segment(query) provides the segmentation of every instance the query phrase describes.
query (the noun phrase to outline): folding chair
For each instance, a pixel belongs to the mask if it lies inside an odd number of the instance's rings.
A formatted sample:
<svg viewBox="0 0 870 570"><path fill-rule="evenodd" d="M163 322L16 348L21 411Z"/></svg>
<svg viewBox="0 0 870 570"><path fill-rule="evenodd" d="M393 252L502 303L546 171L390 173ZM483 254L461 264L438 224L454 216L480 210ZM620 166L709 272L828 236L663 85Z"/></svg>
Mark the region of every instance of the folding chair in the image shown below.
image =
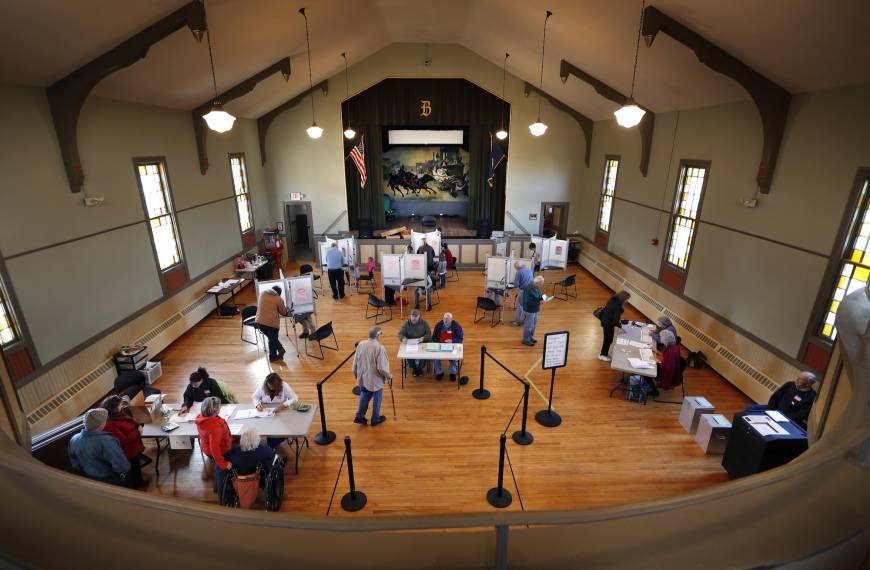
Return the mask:
<svg viewBox="0 0 870 570"><path fill-rule="evenodd" d="M565 301L570 297L577 298L576 275L573 274L558 282L554 283L553 288L553 297ZM573 293L569 293L568 288L573 286ZM558 293L556 292L558 287Z"/></svg>
<svg viewBox="0 0 870 570"><path fill-rule="evenodd" d="M259 330L255 321L257 310L257 306L244 306L241 311L241 331L240 336L241 340L248 343L257 345L259 353L259 335L258 337ZM253 329L255 338L253 342L244 337L244 333L245 327L249 327Z"/></svg>
<svg viewBox="0 0 870 570"><path fill-rule="evenodd" d="M357 277L356 282L356 289L359 294L360 288L361 283L368 283L373 291L377 291L377 284L376 279L374 274L362 274Z"/></svg>
<svg viewBox="0 0 870 570"><path fill-rule="evenodd" d="M372 294L369 294L366 309L366 319L374 318L376 324L381 324L389 321L393 319L392 306ZM387 307L389 310L389 319L377 320L382 316L386 314ZM375 307L375 313L369 316L369 307Z"/></svg>
<svg viewBox="0 0 870 570"><path fill-rule="evenodd" d="M323 351L323 347L335 351L339 351L339 345L332 326L332 322L330 321L316 330L313 334L305 338L305 345L306 355L323 360L325 357ZM320 351L320 356L309 353L308 348L308 341L316 342ZM330 337L331 335L335 341L335 347L322 345L322 341Z"/></svg>
<svg viewBox="0 0 870 570"><path fill-rule="evenodd" d="M501 304L496 304L494 300L487 297L477 297L475 312L475 317L473 322L476 323L485 318L487 312L491 312L491 322L492 320L491 328L502 322L502 312L503 308ZM477 315L479 310L483 310L483 316L479 319ZM495 321L495 315L497 311L499 314L499 320Z"/></svg>
<svg viewBox="0 0 870 570"><path fill-rule="evenodd" d="M455 258L453 263L448 265L448 273L447 271L446 281L451 282L458 282L460 279L459 273L457 268Z"/></svg>

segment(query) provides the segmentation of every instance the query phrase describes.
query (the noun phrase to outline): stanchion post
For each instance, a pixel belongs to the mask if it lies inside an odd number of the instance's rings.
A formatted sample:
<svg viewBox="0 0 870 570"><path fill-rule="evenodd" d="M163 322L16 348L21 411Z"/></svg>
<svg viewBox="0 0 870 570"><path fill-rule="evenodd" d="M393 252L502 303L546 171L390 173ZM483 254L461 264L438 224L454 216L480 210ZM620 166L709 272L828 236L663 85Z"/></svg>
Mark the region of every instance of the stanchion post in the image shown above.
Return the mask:
<svg viewBox="0 0 870 570"><path fill-rule="evenodd" d="M472 391L472 395L475 399L484 400L489 398L491 394L490 391L484 388L484 383L485 363L487 351L485 345L481 345L480 366L480 374L479 381L480 383L479 388Z"/></svg>
<svg viewBox="0 0 870 570"><path fill-rule="evenodd" d="M552 367L551 372L551 379L548 406L547 410L542 410L537 413L535 417L536 421L541 425L545 427L556 427L560 425L562 420L558 413L552 411L553 394L555 381L556 369Z"/></svg>
<svg viewBox="0 0 870 570"><path fill-rule="evenodd" d="M506 437L504 433L500 437L500 446L498 478L498 482L496 487L490 489L487 493L486 498L490 505L497 508L504 508L510 505L512 501L512 495L503 486L504 464L504 460L506 452Z"/></svg>
<svg viewBox="0 0 870 570"><path fill-rule="evenodd" d="M321 431L315 435L314 440L318 445L327 445L332 443L336 439L336 435L333 431L328 431L326 421L322 388L322 384L318 383L316 387L318 395L318 401L321 423Z"/></svg>
<svg viewBox="0 0 870 570"><path fill-rule="evenodd" d="M521 430L517 431L512 434L512 438L518 445L530 445L533 441L533 437L531 433L527 431L527 422L528 406L530 387L530 385L527 381L524 385L523 409Z"/></svg>
<svg viewBox="0 0 870 570"><path fill-rule="evenodd" d="M351 445L351 438L346 435L344 441L346 449L346 453L350 491L341 498L341 505L344 510L350 512L354 512L362 509L365 505L367 501L366 495L360 491L356 490L355 484Z"/></svg>

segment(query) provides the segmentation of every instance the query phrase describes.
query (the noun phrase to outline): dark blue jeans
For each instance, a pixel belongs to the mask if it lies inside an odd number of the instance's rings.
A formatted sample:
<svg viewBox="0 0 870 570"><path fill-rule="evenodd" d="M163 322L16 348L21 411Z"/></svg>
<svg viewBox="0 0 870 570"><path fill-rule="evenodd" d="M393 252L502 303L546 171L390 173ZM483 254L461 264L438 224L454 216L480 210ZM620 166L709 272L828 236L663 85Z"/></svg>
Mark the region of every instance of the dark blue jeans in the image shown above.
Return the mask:
<svg viewBox="0 0 870 570"><path fill-rule="evenodd" d="M369 401L373 399L372 418L376 419L380 417L380 408L382 400L383 390L371 391L361 387L360 396L360 400L356 418L364 418L368 410Z"/></svg>

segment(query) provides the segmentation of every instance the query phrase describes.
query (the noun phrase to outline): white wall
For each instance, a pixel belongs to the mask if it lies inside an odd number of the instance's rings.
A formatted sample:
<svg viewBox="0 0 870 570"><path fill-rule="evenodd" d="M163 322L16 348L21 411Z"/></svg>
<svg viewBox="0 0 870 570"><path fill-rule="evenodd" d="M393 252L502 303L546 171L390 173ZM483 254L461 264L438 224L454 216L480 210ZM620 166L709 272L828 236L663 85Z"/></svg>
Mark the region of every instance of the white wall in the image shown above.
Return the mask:
<svg viewBox="0 0 870 570"><path fill-rule="evenodd" d="M695 159L711 161L694 251L685 288L685 295L794 358L798 355L804 333L853 184L857 168L870 166L870 85L794 95L770 193L760 196L757 209L740 206L738 199L756 195L755 173L758 167L762 142L760 117L750 101L657 115L648 177L642 177L638 171L640 139L635 129L622 129L612 121L596 122L592 148L592 163L585 187L578 199L583 211L577 222L578 233L594 239L605 154L622 155L608 250L650 275L657 278L667 236L669 212L673 202L680 159ZM657 247L650 243L656 236L660 241Z"/></svg>
<svg viewBox="0 0 870 570"><path fill-rule="evenodd" d="M271 217L281 219L281 202L289 199L289 192L303 192L312 203L314 233L322 233L333 220L347 208L343 161L341 103L345 98L345 79L343 73L329 79L329 94L325 97L318 91L315 97L317 123L326 130L320 140L311 140L304 131L311 123L310 101L306 100L275 118L268 132L266 178L270 194ZM529 230L536 231L539 222L528 222L528 213L539 214L541 201L569 201L580 192L585 179L585 141L581 129L574 119L544 102L542 118L550 127L545 136L538 138L532 137L527 128L536 118L538 105L537 96L524 97L522 80L508 74L504 98L511 103L510 151L507 165L506 210L514 214ZM393 44L350 67L351 97L386 78L417 77L466 78L487 91L501 95L503 70L463 47L453 44L430 44L431 67L423 66L424 45L420 44ZM346 216L332 230L347 230L348 221ZM519 230L506 217L505 230ZM571 218L580 213L571 208Z"/></svg>
<svg viewBox="0 0 870 570"><path fill-rule="evenodd" d="M239 120L231 133L207 135L211 167L205 176L200 174L190 112L94 98L87 99L79 119L78 138L87 194L106 197L103 206L84 208L81 194L70 193L45 93L42 89L0 85L0 124L4 125L0 145L0 171L4 172L3 206L0 210L0 247L9 275L9 284L20 304L22 316L32 334L39 361L47 363L162 297L158 268L153 255L132 159L138 157L160 156L165 158L188 270L192 279L242 250L227 153L245 152L256 228L271 224L260 163L255 120Z"/></svg>

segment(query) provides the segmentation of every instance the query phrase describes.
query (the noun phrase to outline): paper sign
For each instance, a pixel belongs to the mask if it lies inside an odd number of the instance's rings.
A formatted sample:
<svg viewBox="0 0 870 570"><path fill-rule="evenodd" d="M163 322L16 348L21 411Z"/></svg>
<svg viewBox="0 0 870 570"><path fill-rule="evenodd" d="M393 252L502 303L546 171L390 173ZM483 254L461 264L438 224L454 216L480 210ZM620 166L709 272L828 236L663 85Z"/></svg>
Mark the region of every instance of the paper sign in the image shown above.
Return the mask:
<svg viewBox="0 0 870 570"><path fill-rule="evenodd" d="M561 332L546 333L544 340L544 353L542 369L550 369L564 367L567 363L567 356L569 337L569 331L559 331Z"/></svg>

